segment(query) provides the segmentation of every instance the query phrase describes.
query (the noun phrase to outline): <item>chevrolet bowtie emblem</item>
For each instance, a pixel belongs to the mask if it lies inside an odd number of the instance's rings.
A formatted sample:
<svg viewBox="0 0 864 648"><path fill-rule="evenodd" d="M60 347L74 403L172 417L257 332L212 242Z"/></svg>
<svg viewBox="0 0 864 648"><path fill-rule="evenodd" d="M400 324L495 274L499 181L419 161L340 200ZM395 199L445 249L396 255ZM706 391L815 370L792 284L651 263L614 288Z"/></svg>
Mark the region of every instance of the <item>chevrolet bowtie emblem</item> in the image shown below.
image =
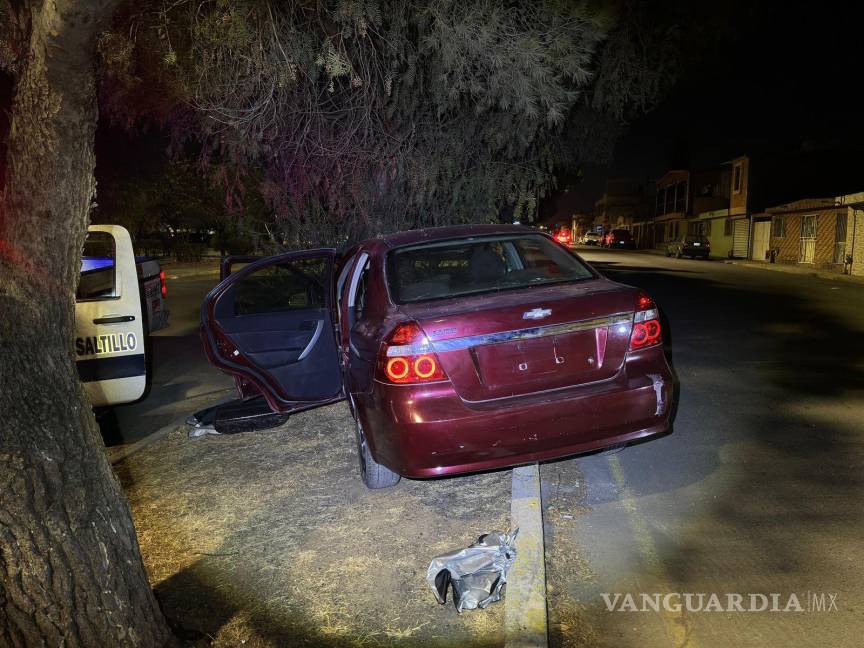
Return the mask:
<svg viewBox="0 0 864 648"><path fill-rule="evenodd" d="M551 309L546 309L536 308L523 313L523 319L530 319L534 320L541 319L547 317L551 315Z"/></svg>

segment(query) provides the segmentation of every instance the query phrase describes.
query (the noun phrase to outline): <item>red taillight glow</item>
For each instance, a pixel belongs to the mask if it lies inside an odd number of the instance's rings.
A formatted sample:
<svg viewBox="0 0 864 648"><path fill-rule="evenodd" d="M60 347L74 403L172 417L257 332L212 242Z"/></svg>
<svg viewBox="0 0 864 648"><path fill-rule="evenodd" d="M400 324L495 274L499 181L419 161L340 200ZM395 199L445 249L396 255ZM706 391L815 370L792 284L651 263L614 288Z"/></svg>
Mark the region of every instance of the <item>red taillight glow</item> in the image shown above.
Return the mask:
<svg viewBox="0 0 864 648"><path fill-rule="evenodd" d="M388 378L395 382L401 381L407 378L411 367L411 363L406 358L398 357L388 359L385 370Z"/></svg>
<svg viewBox="0 0 864 648"><path fill-rule="evenodd" d="M654 303L652 299L648 296L644 294L640 294L638 300L637 310L642 311L647 310L654 307Z"/></svg>
<svg viewBox="0 0 864 648"><path fill-rule="evenodd" d="M161 290L161 294L163 298L167 297L167 286L165 272L164 270L161 270L159 274Z"/></svg>
<svg viewBox="0 0 864 648"><path fill-rule="evenodd" d="M379 366L386 381L397 384L412 384L445 380L446 376L419 325L414 322L399 324L389 335L382 346Z"/></svg>
<svg viewBox="0 0 864 648"><path fill-rule="evenodd" d="M634 322L630 340L630 350L634 351L656 346L662 343L662 330L659 318L659 312L653 300L644 293L640 293L637 302L637 308L634 317Z"/></svg>
<svg viewBox="0 0 864 648"><path fill-rule="evenodd" d="M396 326L388 338L388 344L393 346L402 345L408 345L413 343L415 339L419 339L422 335L418 325L414 323L404 323Z"/></svg>

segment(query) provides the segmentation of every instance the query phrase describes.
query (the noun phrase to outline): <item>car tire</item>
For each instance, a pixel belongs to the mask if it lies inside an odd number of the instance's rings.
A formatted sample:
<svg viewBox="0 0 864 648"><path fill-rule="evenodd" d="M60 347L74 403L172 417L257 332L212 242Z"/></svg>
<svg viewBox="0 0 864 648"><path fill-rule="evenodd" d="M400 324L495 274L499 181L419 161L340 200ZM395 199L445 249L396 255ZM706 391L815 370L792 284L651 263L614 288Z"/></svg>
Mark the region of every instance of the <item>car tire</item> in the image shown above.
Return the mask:
<svg viewBox="0 0 864 648"><path fill-rule="evenodd" d="M370 489L381 489L391 487L398 483L401 479L400 475L392 471L375 461L371 454L360 422L359 417L355 417L355 435L357 446L361 477L365 485Z"/></svg>

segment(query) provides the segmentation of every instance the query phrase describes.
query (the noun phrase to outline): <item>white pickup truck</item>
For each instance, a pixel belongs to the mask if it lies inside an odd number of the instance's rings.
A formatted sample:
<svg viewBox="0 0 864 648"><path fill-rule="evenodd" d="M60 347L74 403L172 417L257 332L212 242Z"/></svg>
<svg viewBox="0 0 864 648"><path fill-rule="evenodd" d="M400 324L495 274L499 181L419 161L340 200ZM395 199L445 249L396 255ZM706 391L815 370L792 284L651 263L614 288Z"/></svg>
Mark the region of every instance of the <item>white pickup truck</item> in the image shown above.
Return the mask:
<svg viewBox="0 0 864 648"><path fill-rule="evenodd" d="M167 325L168 313L164 301L167 292L164 273L155 259L147 257L136 258L129 233L119 225L91 225L83 249L80 281L76 297L76 328L75 349L79 376L94 407L115 405L135 401L144 395L147 386L146 335Z"/></svg>

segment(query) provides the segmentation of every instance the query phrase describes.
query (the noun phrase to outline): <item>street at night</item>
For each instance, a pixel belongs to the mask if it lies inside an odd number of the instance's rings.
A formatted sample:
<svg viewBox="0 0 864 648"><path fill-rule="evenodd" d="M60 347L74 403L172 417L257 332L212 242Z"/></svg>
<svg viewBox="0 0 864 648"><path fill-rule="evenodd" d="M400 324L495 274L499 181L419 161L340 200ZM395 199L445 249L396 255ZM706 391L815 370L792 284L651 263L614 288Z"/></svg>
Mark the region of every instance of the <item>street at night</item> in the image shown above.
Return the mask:
<svg viewBox="0 0 864 648"><path fill-rule="evenodd" d="M857 648L864 645L864 126L857 94L862 40L857 8L752 2L495 0L0 0L0 648Z"/></svg>
<svg viewBox="0 0 864 648"><path fill-rule="evenodd" d="M859 282L710 261L667 258L653 253L580 248L576 251L610 279L640 287L656 299L663 313L668 352L680 385L674 428L669 435L620 449L551 462L541 465L546 553L550 645L559 646L856 646L862 620L860 579L856 577L863 520L859 504L864 470L860 423L864 413L864 369L859 340L864 331L864 285ZM217 544L186 536L191 520L178 527L153 511L185 509L202 497L217 511L231 511L235 488L255 488L234 474L201 484L202 475L230 474L234 459L214 470L206 439L190 439L170 425L196 408L230 395L229 382L207 364L192 323L199 303L215 282L214 272L200 274L173 278L168 303L178 327L154 338L155 357L167 363L182 361L186 373L161 385L159 375L145 401L115 409L120 429L130 437L108 448L113 455L144 439L145 450L122 465L133 506L148 529L171 525L201 552L247 552L241 563L194 563L182 571L197 577L174 577L190 591L169 590L169 601L195 599L192 611L218 609L225 599L214 596L207 578L224 582L238 599L255 601L256 592L243 592L250 573L258 573L280 551L266 530L278 522L279 509L268 503L253 514L269 522L233 521L227 526L208 518ZM286 452L275 474L255 478L278 483L279 475L308 474L312 498L299 492L291 510L313 518L292 526L294 541L311 547L320 523L311 509L328 500L328 521L361 509L367 525L387 525L387 514L356 483L348 416L341 404L308 413L278 429L249 433L245 443L298 443L325 436L334 447L332 466L311 468L306 452ZM405 635L404 643L433 641L442 623L466 643L477 639L475 619L462 618L457 625L437 613L420 621L358 608L340 599L325 608L331 622L359 632L370 621ZM387 497L393 508L412 500L426 523L444 524L442 494L478 488L476 476L406 484L407 491ZM663 614L643 609L642 594L654 596L693 594L692 608L705 607L712 592L722 598L723 612L675 612L676 598ZM160 533L149 533L141 547L154 572L178 569ZM258 621L274 637L292 638L297 612L274 607ZM502 506L481 498L479 509L461 501L462 515L482 527L500 520ZM762 612L728 613L726 597L770 594ZM242 636L243 627L194 622L195 614L184 622L214 635ZM373 563L399 561L401 550L389 545L366 548ZM509 499L509 484L494 472L480 485ZM632 596L638 610L611 610L604 596ZM172 472L179 451L181 467L201 452L203 473ZM349 527L330 528L335 544L358 543ZM340 567L339 555L322 551L320 565L326 572ZM278 583L268 583L257 604L285 594ZM340 487L351 494L343 506L329 501ZM798 596L802 610L785 611L790 595ZM157 444L145 436L159 430L170 438ZM408 543L416 525L394 536ZM299 614L304 623L316 618L309 609ZM234 525L252 526L237 538ZM389 578L411 581L393 571ZM290 481L280 488L296 493ZM292 583L306 578L292 572Z"/></svg>
<svg viewBox="0 0 864 648"><path fill-rule="evenodd" d="M551 523L551 551L562 556L572 549L579 557L581 579L561 579L552 596L577 610L568 620L585 628L585 645L620 646L854 646L860 643L862 582L858 576L863 519L860 501L864 476L864 445L861 434L864 411L864 285L714 262L671 259L642 253L587 251L585 257L613 279L645 288L657 299L668 323L672 361L680 383L680 400L672 434L611 454L572 460L581 478L576 493L559 496L583 506L573 520ZM805 607L808 593L836 594L836 608L830 613L665 613L607 612L601 593L779 593L784 607L789 594L796 593ZM545 506L553 506L563 487L555 475L564 469L555 464L543 467Z"/></svg>

